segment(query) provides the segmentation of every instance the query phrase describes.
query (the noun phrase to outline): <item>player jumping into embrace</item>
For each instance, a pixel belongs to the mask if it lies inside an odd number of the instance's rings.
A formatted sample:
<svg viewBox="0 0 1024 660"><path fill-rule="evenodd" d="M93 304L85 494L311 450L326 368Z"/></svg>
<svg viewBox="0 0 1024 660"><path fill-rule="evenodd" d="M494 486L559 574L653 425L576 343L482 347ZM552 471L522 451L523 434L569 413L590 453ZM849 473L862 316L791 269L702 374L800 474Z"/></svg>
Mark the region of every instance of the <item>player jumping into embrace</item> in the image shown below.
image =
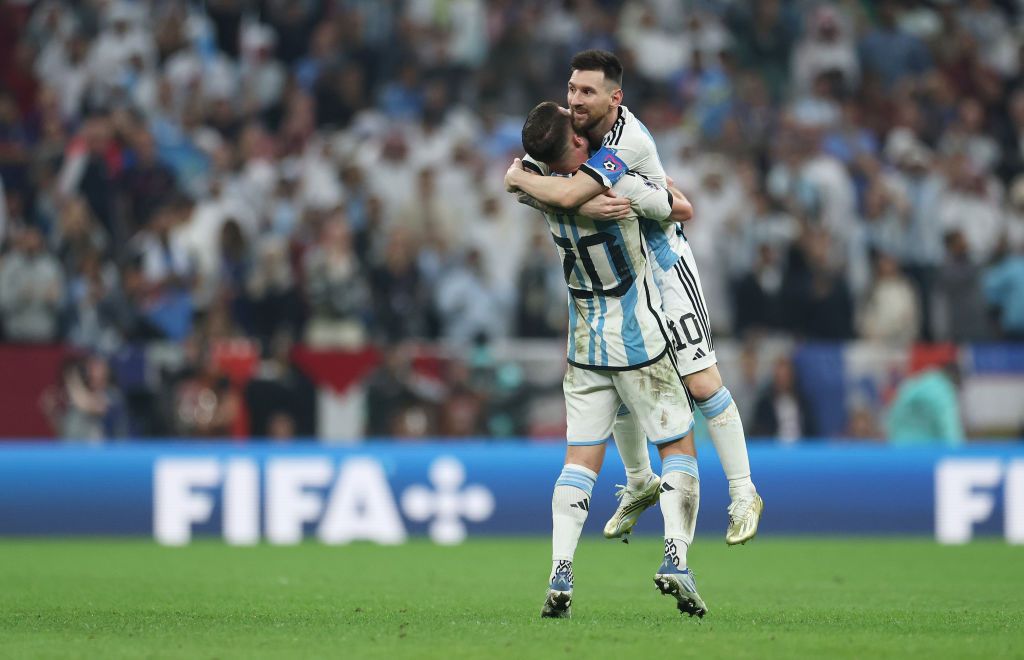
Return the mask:
<svg viewBox="0 0 1024 660"><path fill-rule="evenodd" d="M620 405L627 405L648 439L658 446L663 462L661 503L665 529L665 554L654 580L663 593L674 596L681 612L703 617L707 610L686 563L686 549L692 542L698 508L699 484L692 434L693 420L684 386L676 370L667 321L663 317L659 291L655 285L640 218L651 218L653 222L685 220L693 212L686 200L635 174L624 174L612 186L616 194L631 200L629 211L619 220L593 220L582 212L552 211L544 213L562 260L569 296L568 366L563 384L567 413L567 451L564 467L556 482L552 502L552 567L542 617L565 618L571 615L574 553L588 513L591 494ZM550 101L531 110L523 129L523 144L539 174L569 176L588 160L588 140L573 131L570 118ZM613 159L608 166L624 170L626 165ZM637 441L646 453L645 439Z"/></svg>
<svg viewBox="0 0 1024 660"><path fill-rule="evenodd" d="M641 220L641 227L650 252L650 260L677 351L678 366L690 395L707 419L711 438L729 483L730 504L726 542L731 545L744 543L755 536L764 504L752 482L743 428L739 412L718 371L709 317L693 255L680 226ZM588 137L592 157L571 178L536 176L542 172L528 161L514 163L506 175L506 186L527 193L520 200L542 208L573 209L588 201L592 216L605 219L620 218L629 212L629 200L603 194L629 172L660 185L668 183L649 130L622 104L622 67L614 53L590 49L573 57L567 97L573 128ZM659 480L653 473L645 446L633 440L643 432L635 415L624 409L615 424L614 437L627 471L627 485L621 492L619 507L604 529L606 537L617 538L629 533L643 511L658 501Z"/></svg>

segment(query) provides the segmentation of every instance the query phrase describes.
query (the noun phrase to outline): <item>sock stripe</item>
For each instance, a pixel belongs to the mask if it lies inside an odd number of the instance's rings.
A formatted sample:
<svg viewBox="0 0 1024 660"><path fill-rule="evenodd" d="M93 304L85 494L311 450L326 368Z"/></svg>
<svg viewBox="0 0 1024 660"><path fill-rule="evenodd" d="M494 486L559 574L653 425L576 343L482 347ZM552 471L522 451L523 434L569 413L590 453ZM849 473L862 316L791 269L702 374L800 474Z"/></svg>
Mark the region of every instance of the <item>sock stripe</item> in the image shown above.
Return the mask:
<svg viewBox="0 0 1024 660"><path fill-rule="evenodd" d="M588 496L592 495L593 488L596 482L596 475L589 470L578 466L566 465L556 481L556 487L562 485L574 487L584 491Z"/></svg>
<svg viewBox="0 0 1024 660"><path fill-rule="evenodd" d="M698 464L695 457L687 455L672 455L663 460L662 475L664 476L672 472L681 472L689 475L699 480Z"/></svg>
<svg viewBox="0 0 1024 660"><path fill-rule="evenodd" d="M731 394L727 388L724 386L717 390L711 397L704 401L698 401L697 405L706 419L710 419L719 415L726 410L733 401Z"/></svg>
<svg viewBox="0 0 1024 660"><path fill-rule="evenodd" d="M594 483L585 481L580 479L576 479L569 477L561 476L556 482L555 486L569 486L577 488L585 492L588 496L592 495Z"/></svg>

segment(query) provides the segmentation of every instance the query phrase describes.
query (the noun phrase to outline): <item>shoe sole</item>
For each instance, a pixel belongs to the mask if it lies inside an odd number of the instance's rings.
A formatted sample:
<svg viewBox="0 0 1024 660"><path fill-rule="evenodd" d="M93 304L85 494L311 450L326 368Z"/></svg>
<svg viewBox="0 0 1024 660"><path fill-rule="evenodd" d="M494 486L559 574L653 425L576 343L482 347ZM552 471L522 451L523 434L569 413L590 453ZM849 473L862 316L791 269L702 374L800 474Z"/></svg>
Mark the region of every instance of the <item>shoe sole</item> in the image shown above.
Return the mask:
<svg viewBox="0 0 1024 660"><path fill-rule="evenodd" d="M708 611L707 606L697 593L684 592L678 581L670 576L659 575L654 577L654 582L656 586L663 595L671 595L677 600L677 607L682 614L686 614L691 617L696 616L702 619Z"/></svg>
<svg viewBox="0 0 1024 660"><path fill-rule="evenodd" d="M604 536L609 539L615 539L620 538L631 533L638 521L640 516L648 509L657 504L660 498L660 485L658 489L645 500L639 500L645 505L625 517L617 532L615 530L609 531L607 524L603 532Z"/></svg>
<svg viewBox="0 0 1024 660"><path fill-rule="evenodd" d="M550 592L547 597L541 613L541 618L571 618L571 592Z"/></svg>
<svg viewBox="0 0 1024 660"><path fill-rule="evenodd" d="M763 514L765 509L763 501L762 499L760 502L760 509L757 516L757 522L749 535L743 538L730 541L727 536L726 540L726 544L730 546L741 545L745 545L745 543L755 538L758 532L760 519Z"/></svg>

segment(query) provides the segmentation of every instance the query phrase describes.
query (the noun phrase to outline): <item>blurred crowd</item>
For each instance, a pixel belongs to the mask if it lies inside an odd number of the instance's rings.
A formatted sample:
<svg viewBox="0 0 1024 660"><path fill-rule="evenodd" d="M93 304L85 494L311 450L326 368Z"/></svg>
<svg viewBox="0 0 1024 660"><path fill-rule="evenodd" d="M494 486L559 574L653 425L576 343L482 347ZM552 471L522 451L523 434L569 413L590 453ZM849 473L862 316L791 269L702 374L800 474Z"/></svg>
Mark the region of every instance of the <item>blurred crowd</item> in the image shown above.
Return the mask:
<svg viewBox="0 0 1024 660"><path fill-rule="evenodd" d="M564 100L570 55L588 47L613 49L625 62L625 101L654 133L666 171L693 200L697 215L685 231L698 261L716 333L743 338L771 334L811 340L862 339L901 346L915 341L1024 339L1024 9L1013 1L607 0L373 0L41 1L0 1L0 339L14 343L66 342L93 356L109 356L128 342L188 342L201 357L215 341L251 337L269 362L282 344L357 349L426 339L472 347L507 338L560 338L565 324L565 286L542 222L501 189L502 172L521 150L520 131L525 111L541 100ZM106 387L101 367L93 365L73 377L75 388ZM279 422L282 435L298 422Z"/></svg>

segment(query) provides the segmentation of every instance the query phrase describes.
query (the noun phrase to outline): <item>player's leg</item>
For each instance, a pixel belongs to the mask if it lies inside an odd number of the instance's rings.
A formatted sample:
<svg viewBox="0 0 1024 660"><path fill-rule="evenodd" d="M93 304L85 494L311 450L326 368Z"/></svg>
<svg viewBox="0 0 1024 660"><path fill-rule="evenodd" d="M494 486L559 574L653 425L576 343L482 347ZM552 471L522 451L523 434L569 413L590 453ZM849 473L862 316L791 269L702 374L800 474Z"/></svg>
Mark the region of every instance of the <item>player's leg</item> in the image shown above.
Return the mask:
<svg viewBox="0 0 1024 660"><path fill-rule="evenodd" d="M718 368L708 312L692 251L684 244L679 260L670 272L665 272L658 282L663 298L663 307L672 324L675 335L679 370L689 393L708 421L709 434L730 485L729 527L726 538L728 544L743 543L754 536L763 505L753 486L742 421L729 391L724 387Z"/></svg>
<svg viewBox="0 0 1024 660"><path fill-rule="evenodd" d="M638 489L646 485L654 475L651 465L646 436L636 419L626 406L622 405L617 415L613 430L613 436L616 447L625 467L628 489Z"/></svg>
<svg viewBox="0 0 1024 660"><path fill-rule="evenodd" d="M606 524L603 531L606 538L623 538L630 533L643 512L657 503L659 495L660 479L651 469L646 435L637 422L635 417L624 404L620 409L613 428L613 435L617 448L626 470L627 483L618 490L619 503L616 510Z"/></svg>
<svg viewBox="0 0 1024 660"><path fill-rule="evenodd" d="M744 432L738 409L729 391L724 385L716 364L684 377L684 381L697 406L708 421L709 432L729 484L730 503L729 510L729 525L726 535L726 542L731 545L744 543L756 535L758 524L763 508L763 503L752 482Z"/></svg>
<svg viewBox="0 0 1024 660"><path fill-rule="evenodd" d="M588 513L593 488L604 457L606 441L610 433L620 402L609 375L582 369L569 365L563 384L567 413L567 452L562 471L556 481L552 498L552 565L548 591L541 615L545 618L568 618L571 614L574 556Z"/></svg>
<svg viewBox="0 0 1024 660"><path fill-rule="evenodd" d="M674 596L680 611L691 616L703 617L709 610L698 592L694 575L687 562L687 551L693 542L697 517L699 511L700 485L692 430L685 438L661 444L657 447L662 458L662 483L661 506L665 524L664 543L664 557L654 579L656 587L664 594Z"/></svg>
<svg viewBox="0 0 1024 660"><path fill-rule="evenodd" d="M681 612L701 616L708 610L697 592L693 577L686 563L686 551L692 542L699 505L699 485L693 440L693 418L687 395L672 359L672 354L643 369L622 373L616 376L616 388L637 419L649 439L656 445L663 460L661 492L661 507L665 525L665 552L664 559L655 576L655 583L663 592L674 596Z"/></svg>

